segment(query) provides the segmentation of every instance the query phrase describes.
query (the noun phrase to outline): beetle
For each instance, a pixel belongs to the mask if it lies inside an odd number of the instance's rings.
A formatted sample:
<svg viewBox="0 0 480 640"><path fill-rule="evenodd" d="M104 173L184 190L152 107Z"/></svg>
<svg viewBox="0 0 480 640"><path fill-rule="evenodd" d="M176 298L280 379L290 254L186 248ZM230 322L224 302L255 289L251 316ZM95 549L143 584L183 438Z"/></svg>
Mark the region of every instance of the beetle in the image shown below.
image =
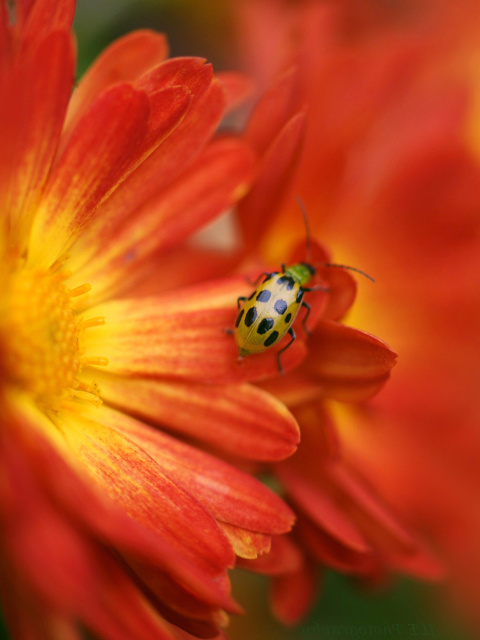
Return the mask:
<svg viewBox="0 0 480 640"><path fill-rule="evenodd" d="M281 265L281 271L267 272L260 274L259 278L265 277L261 283L249 297L240 296L237 301L238 312L233 333L238 349L240 360L249 355L262 352L278 344L287 332L291 340L277 352L278 371L282 374L281 354L290 347L297 337L292 326L301 307L305 308L306 312L302 320L302 325L307 335L311 334L306 325L310 312L310 306L304 299L304 293L316 290L329 291L328 287L316 286L310 288L306 286L316 274L316 267L309 262L300 262L289 266ZM302 202L297 198L305 224L306 234L306 250L307 258L311 253L311 244L308 218ZM374 282L373 278L359 269L345 265L322 262L321 267L335 267L352 270L365 276Z"/></svg>
<svg viewBox="0 0 480 640"><path fill-rule="evenodd" d="M318 288L309 288L305 286L315 274L315 268L307 262L302 262L286 267L282 263L282 271L260 274L266 277L249 297L242 296L238 298L237 303L239 311L235 323L234 335L239 351L239 359L251 354L263 352L278 343L287 332L291 340L277 352L278 369L282 374L281 355L296 339L296 335L292 325L301 307L305 307L307 311L302 321L303 326L307 334L309 333L305 323L310 313L310 305L303 300L305 293Z"/></svg>

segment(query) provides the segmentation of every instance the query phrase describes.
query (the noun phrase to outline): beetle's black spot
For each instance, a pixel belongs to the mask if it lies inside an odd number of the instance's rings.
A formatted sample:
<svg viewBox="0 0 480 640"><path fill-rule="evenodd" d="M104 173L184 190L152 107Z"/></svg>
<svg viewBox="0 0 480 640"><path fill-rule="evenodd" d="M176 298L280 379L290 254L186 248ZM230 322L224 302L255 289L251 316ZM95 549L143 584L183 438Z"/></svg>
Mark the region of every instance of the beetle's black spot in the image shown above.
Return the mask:
<svg viewBox="0 0 480 640"><path fill-rule="evenodd" d="M244 309L242 308L238 315L235 325L235 327L238 327L240 323L244 313Z"/></svg>
<svg viewBox="0 0 480 640"><path fill-rule="evenodd" d="M287 275L283 275L278 278L277 283L280 284L286 283L286 289L289 290L293 289L294 285L294 281L291 277Z"/></svg>
<svg viewBox="0 0 480 640"><path fill-rule="evenodd" d="M280 299L275 302L274 308L276 312L280 315L283 315L287 309L287 304L285 300L281 299Z"/></svg>
<svg viewBox="0 0 480 640"><path fill-rule="evenodd" d="M249 295L248 300L250 300L255 296L256 292L256 290L254 290L250 296Z"/></svg>
<svg viewBox="0 0 480 640"><path fill-rule="evenodd" d="M300 289L297 294L296 301L296 303L300 303L303 297L304 293L303 289L300 288Z"/></svg>
<svg viewBox="0 0 480 640"><path fill-rule="evenodd" d="M265 289L264 289L257 295L256 300L260 302L266 302L270 299L271 295L271 293L269 290Z"/></svg>
<svg viewBox="0 0 480 640"><path fill-rule="evenodd" d="M264 342L264 346L268 347L272 345L277 339L279 335L279 332L277 331L273 331L270 335Z"/></svg>
<svg viewBox="0 0 480 640"><path fill-rule="evenodd" d="M290 323L292 316L291 312L290 314L289 312L285 317L284 319L286 324Z"/></svg>
<svg viewBox="0 0 480 640"><path fill-rule="evenodd" d="M260 334L264 334L271 330L273 328L274 324L274 320L271 318L264 318L260 323L257 329L257 333Z"/></svg>
<svg viewBox="0 0 480 640"><path fill-rule="evenodd" d="M251 307L246 314L245 319L245 324L248 328L249 327L255 322L257 316L257 312L256 307Z"/></svg>

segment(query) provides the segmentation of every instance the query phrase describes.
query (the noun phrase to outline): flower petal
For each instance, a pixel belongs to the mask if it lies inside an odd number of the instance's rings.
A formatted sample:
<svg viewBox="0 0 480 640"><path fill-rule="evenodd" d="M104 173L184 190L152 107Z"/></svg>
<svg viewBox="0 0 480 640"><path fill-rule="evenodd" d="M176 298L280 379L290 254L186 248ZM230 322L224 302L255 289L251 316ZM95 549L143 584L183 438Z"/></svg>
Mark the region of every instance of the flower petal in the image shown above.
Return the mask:
<svg viewBox="0 0 480 640"><path fill-rule="evenodd" d="M116 40L103 51L83 76L72 95L67 114L63 134L68 136L80 118L97 96L111 85L123 82L132 82L152 67L165 60L168 54L168 47L165 36L149 30L137 30Z"/></svg>
<svg viewBox="0 0 480 640"><path fill-rule="evenodd" d="M271 543L271 537L265 534L260 533L234 526L224 522L219 522L221 527L233 548L236 555L242 558L252 559L256 558L260 555L269 552Z"/></svg>
<svg viewBox="0 0 480 640"><path fill-rule="evenodd" d="M96 225L82 239L76 250L85 252L92 257L75 275L79 284L86 281L96 283L94 294L96 299L107 290L109 295L117 294L120 286L122 291L132 288L143 271L142 267L150 258L152 253L159 254L172 246L181 242L220 213L233 205L248 184L253 168L253 157L248 147L240 140L225 138L211 144L189 168L188 172L156 197L151 199L133 215L112 226L103 234L95 233Z"/></svg>
<svg viewBox="0 0 480 640"><path fill-rule="evenodd" d="M56 31L22 54L5 75L0 76L1 91L0 110L0 138L2 142L2 161L0 165L0 207L9 221L7 227L13 250L19 255L23 254L36 204L43 188L56 152L64 116L71 90L74 68L73 42L69 34Z"/></svg>
<svg viewBox="0 0 480 640"><path fill-rule="evenodd" d="M65 437L80 463L92 478L110 497L119 506L132 517L163 540L169 543L193 565L201 569L207 578L218 576L232 563L233 557L230 547L215 521L190 494L174 483L161 467L134 442L117 431L97 422L76 414L62 412L61 419L66 424ZM102 418L102 408L98 410L98 418Z"/></svg>
<svg viewBox="0 0 480 640"><path fill-rule="evenodd" d="M89 315L102 316L107 319L107 327L89 329L85 337L85 347L89 353L102 353L109 360L109 371L121 374L187 379L219 384L256 380L278 375L278 364L274 353L266 352L249 356L239 363L236 345L232 336L225 333L225 329L232 327L235 319L235 306L216 308L209 297L181 304L185 294L170 298L144 298L141 305L134 299L101 304L90 310ZM282 355L282 366L286 372L297 365L305 356L305 346L298 340Z"/></svg>
<svg viewBox="0 0 480 640"><path fill-rule="evenodd" d="M60 30L69 33L73 20L76 4L75 0L35 0L32 2L17 2L18 20L22 25L20 31L24 40L30 39L38 41L53 31Z"/></svg>
<svg viewBox="0 0 480 640"><path fill-rule="evenodd" d="M258 177L253 188L243 200L239 207L239 219L244 237L245 244L250 247L255 245L262 239L262 231L268 229L270 221L285 195L293 175L303 139L305 124L305 113L299 112L292 117L280 131L271 144L262 158Z"/></svg>
<svg viewBox="0 0 480 640"><path fill-rule="evenodd" d="M272 537L272 542L270 551L266 554L262 555L255 559L237 559L236 566L248 569L257 573L274 576L298 571L303 566L303 555L298 546L286 535L278 535Z"/></svg>
<svg viewBox="0 0 480 640"><path fill-rule="evenodd" d="M197 93L192 93L192 102L185 116L175 129L149 157L122 183L102 206L100 212L82 236L81 243L73 248L70 264L72 270L77 271L83 266L88 264L98 247L98 238L108 237L111 233L111 229L117 225L119 220L127 219L150 199L158 194L170 184L201 151L215 130L224 109L224 97L219 83L211 82L212 74L210 67L206 66L197 70L203 82ZM189 86L190 92L194 88Z"/></svg>
<svg viewBox="0 0 480 640"><path fill-rule="evenodd" d="M292 468L291 464L287 461L276 466L277 474L285 486L289 495L305 514L321 529L325 530L329 536L337 540L345 547L356 553L364 554L370 552L370 546L360 530L342 508L327 492L322 486L322 477L318 477L317 487L301 475L300 471Z"/></svg>
<svg viewBox="0 0 480 640"><path fill-rule="evenodd" d="M275 576L272 581L270 597L272 610L277 619L288 626L299 622L313 604L318 592L318 571L312 562L304 562L303 566L294 572L290 572L280 576Z"/></svg>
<svg viewBox="0 0 480 640"><path fill-rule="evenodd" d="M396 355L384 342L371 335L332 321L322 321L317 326L309 341L310 356L308 360L308 369L323 386L325 395L343 401L362 401L372 396L383 386L390 374L390 369L395 365Z"/></svg>
<svg viewBox="0 0 480 640"><path fill-rule="evenodd" d="M150 101L147 94L134 90L128 83L116 86L102 95L92 106L73 132L68 144L56 167L48 188L39 207L32 232L31 259L34 264L46 267L51 265L68 247L89 221L100 202L107 197L110 191L132 171L145 151L144 142L148 133L150 112ZM162 96L165 109L163 127L165 136L183 116L191 98L184 88L166 89ZM157 123L157 129L163 128Z"/></svg>
<svg viewBox="0 0 480 640"><path fill-rule="evenodd" d="M177 381L164 381L114 376L98 371L94 378L101 390L101 397L110 404L186 435L202 440L225 451L250 459L270 461L282 459L293 453L300 439L298 427L294 418L285 408L283 404L261 390L248 384L236 385L208 385Z"/></svg>
<svg viewBox="0 0 480 640"><path fill-rule="evenodd" d="M253 91L253 83L250 77L249 77L244 74L231 71L233 72L221 72L215 74L215 78L220 81L226 100L226 111L228 112L234 109L245 101L250 96Z"/></svg>

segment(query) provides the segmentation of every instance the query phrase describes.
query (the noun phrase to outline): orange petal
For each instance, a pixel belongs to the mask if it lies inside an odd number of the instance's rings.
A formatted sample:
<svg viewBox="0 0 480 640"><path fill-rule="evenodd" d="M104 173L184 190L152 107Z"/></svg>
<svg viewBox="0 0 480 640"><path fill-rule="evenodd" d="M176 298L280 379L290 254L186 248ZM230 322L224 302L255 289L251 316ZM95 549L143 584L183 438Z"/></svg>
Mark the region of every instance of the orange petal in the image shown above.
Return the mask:
<svg viewBox="0 0 480 640"><path fill-rule="evenodd" d="M239 456L251 459L269 461L282 459L294 453L300 437L296 421L280 402L258 388L248 385L207 385L190 382L149 380L138 378L127 378L105 374L100 371L94 377L100 387L102 398L115 406L189 436L208 442L212 445Z"/></svg>
<svg viewBox="0 0 480 640"><path fill-rule="evenodd" d="M0 138L2 142L2 161L0 165L0 207L10 219L9 226L10 242L20 256L24 251L35 206L43 188L56 152L62 124L72 85L74 68L74 56L71 36L62 32L54 32L18 58L15 65L0 80L3 98L0 102Z"/></svg>
<svg viewBox="0 0 480 640"><path fill-rule="evenodd" d="M297 72L294 67L289 67L263 95L253 112L248 123L246 136L260 156L266 153L268 148L279 132L299 109L298 101Z"/></svg>
<svg viewBox="0 0 480 640"><path fill-rule="evenodd" d="M195 300L182 302L183 295L179 293L176 297L142 299L141 306L136 299L101 304L90 310L88 315L103 316L108 320L104 331L92 327L85 336L85 346L89 353L101 352L109 361L109 370L115 373L188 379L218 384L256 380L278 375L278 365L274 351L252 355L239 362L234 337L225 333L225 329L232 327L236 316L235 306L215 308L213 301L206 296L195 304ZM286 372L297 365L305 355L305 346L298 340L282 355L282 366Z"/></svg>
<svg viewBox="0 0 480 640"><path fill-rule="evenodd" d="M239 140L227 138L212 143L189 168L188 173L180 178L128 218L122 220L106 229L104 233L97 233L102 221L87 232L76 249L86 266L75 274L79 282L95 282L95 299L107 289L110 296L118 291L118 287L131 288L143 271L142 267L153 253L157 254L181 242L222 212L234 204L249 182L253 167L253 157L248 147Z"/></svg>
<svg viewBox="0 0 480 640"><path fill-rule="evenodd" d="M325 394L336 399L344 401L361 401L370 397L380 389L389 377L391 368L395 365L396 355L383 341L371 335L332 321L322 321L317 326L308 343L310 354L308 361L308 369L324 387Z"/></svg>
<svg viewBox="0 0 480 640"><path fill-rule="evenodd" d="M248 569L257 573L276 576L286 573L292 573L297 571L303 566L303 555L298 546L286 535L276 536L272 536L272 542L270 551L266 554L264 554L255 559L237 559L236 566Z"/></svg>
<svg viewBox="0 0 480 640"><path fill-rule="evenodd" d="M262 554L266 553L270 550L271 540L270 536L250 530L246 530L221 521L219 524L229 541L237 556L244 558L253 559Z"/></svg>
<svg viewBox="0 0 480 640"><path fill-rule="evenodd" d="M299 512L296 530L296 534L303 543L306 549L321 564L338 571L357 574L366 574L377 568L378 561L375 550L369 546L362 550L358 550L347 547L337 538L332 536L322 528L318 526L308 517Z"/></svg>
<svg viewBox="0 0 480 640"><path fill-rule="evenodd" d="M238 607L230 598L228 581L224 572L214 572L211 579L197 562L191 563L176 542L172 543L133 518L106 495L104 490L96 492L88 478L83 477L81 468L78 473L71 467L77 465L77 457L65 445L65 440L60 440L63 459L45 439L45 435L58 434L56 427L27 399L22 397L15 400L14 417L11 421L17 441L14 449L28 454L28 468L36 469L37 477L36 484L40 481L44 490L51 494L55 503L61 508L66 517L74 521L76 530L79 522L82 529L89 532L108 546L116 548L121 554L138 559L161 570L183 585L202 600L216 607L238 612ZM72 455L71 466L65 461ZM17 500L16 495L12 493L12 501ZM35 440L30 437L32 432L36 434ZM5 491L0 497L6 498Z"/></svg>
<svg viewBox="0 0 480 640"><path fill-rule="evenodd" d="M105 425L120 432L133 441L159 465L161 472L165 474L176 484L192 495L203 507L219 521L226 522L232 526L268 534L277 534L289 531L293 523L293 513L278 496L256 479L221 460L196 448L183 443L118 411L104 407L99 412L95 409L87 410L88 415L99 420Z"/></svg>
<svg viewBox="0 0 480 640"><path fill-rule="evenodd" d="M48 267L72 243L89 221L100 202L108 196L109 192L133 170L145 153L145 140L149 141L149 126L150 102L146 94L134 90L130 85L116 85L95 102L73 132L63 155L60 159L38 211L32 232L31 253L34 263ZM190 96L183 87L165 90L162 95L164 124L156 123L156 135L160 138L169 132L183 116L190 103Z"/></svg>
<svg viewBox="0 0 480 640"><path fill-rule="evenodd" d="M339 541L343 545L356 553L366 553L370 551L370 547L362 533L342 507L321 487L315 485L302 476L300 470L294 470L288 461L275 466L277 474L286 488L288 494L291 498L300 508L319 528L324 530L331 537ZM318 485L322 485L322 480L319 474Z"/></svg>
<svg viewBox="0 0 480 640"><path fill-rule="evenodd" d="M102 52L81 79L71 98L65 122L64 135L69 135L80 118L97 96L111 85L123 82L132 82L152 67L164 60L168 54L168 46L164 36L149 30L139 30L128 34L116 40Z"/></svg>
<svg viewBox="0 0 480 640"><path fill-rule="evenodd" d="M268 148L262 159L258 177L252 189L239 205L239 219L242 229L246 245L250 247L255 245L261 240L263 231L267 229L272 218L285 195L293 175L303 139L305 124L305 113L301 112L293 116L280 131Z"/></svg>
<svg viewBox="0 0 480 640"><path fill-rule="evenodd" d="M66 424L65 437L79 463L92 478L121 509L174 548L193 565L201 569L207 579L220 574L234 561L231 549L212 516L186 491L172 481L168 474L132 440L115 430L76 414L62 414L61 419ZM97 409L98 415L103 410Z"/></svg>
<svg viewBox="0 0 480 640"><path fill-rule="evenodd" d="M70 267L75 271L90 260L92 254L91 243L97 249L99 237L109 236L112 228L116 226L119 220L127 219L149 200L165 189L198 154L212 135L220 119L224 106L223 93L218 83L212 83L197 94L192 94L192 102L185 116L175 129L149 157L122 183L102 206L94 221L82 235L80 247L74 247ZM205 83L210 83L211 69L200 70Z"/></svg>

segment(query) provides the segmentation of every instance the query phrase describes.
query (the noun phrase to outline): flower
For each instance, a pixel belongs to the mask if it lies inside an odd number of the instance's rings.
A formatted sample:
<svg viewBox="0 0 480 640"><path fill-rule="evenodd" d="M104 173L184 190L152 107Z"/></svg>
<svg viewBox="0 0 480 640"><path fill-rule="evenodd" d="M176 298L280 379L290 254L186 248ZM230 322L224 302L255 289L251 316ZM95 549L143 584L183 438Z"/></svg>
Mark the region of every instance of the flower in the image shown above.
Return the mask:
<svg viewBox="0 0 480 640"><path fill-rule="evenodd" d="M313 231L333 248L340 262L359 266L376 277L376 287L363 287L349 322L383 334L402 354L389 387L365 407L338 404L340 397L335 391L328 416L319 410L313 418L298 396L286 401L300 420L303 442L295 456L279 464L278 472L300 511L299 534L303 533L303 545L324 564L358 575L372 534L390 531L390 544L377 547L385 569L402 568L416 575L440 575L426 550L392 562L392 546L417 549L420 540L430 541L430 547L448 570L450 587L463 607L470 606L470 615L478 616L478 595L474 586L479 567L477 498L478 474L478 408L473 391L478 380L477 354L478 296L476 285L479 227L477 79L471 64L478 54L478 12L468 0L457 3L406 4L394 11L373 2L322 3L267 1L256 3L237 3L242 53L263 82L294 63L298 70L290 100L309 105L305 144L292 190L304 198ZM285 200L276 223L276 238L282 238L296 212L292 200ZM313 450L329 459L315 476ZM312 429L315 423L330 425L323 443ZM383 502L398 516L386 522ZM382 529L372 530L371 522L374 511ZM305 397L316 390L305 385Z"/></svg>
<svg viewBox="0 0 480 640"><path fill-rule="evenodd" d="M243 92L241 80L232 75L216 79L209 64L198 58L168 58L165 38L150 31L138 31L119 39L102 54L73 91L74 47L70 28L75 6L73 0L21 2L0 5L0 195L1 203L0 381L3 417L0 435L0 590L7 619L15 638L77 638L78 625L104 638L176 638L218 636L230 612L241 611L231 596L227 571L239 556L252 558L269 549L271 537L290 530L294 515L281 499L252 476L221 459L215 452L227 451L258 460L279 460L293 452L299 439L295 419L279 401L247 381L277 372L273 361L238 368L231 338L222 331L233 321L237 286L247 286L240 275L205 281L222 262L185 244L191 234L241 198L252 180L256 157L244 139L228 136L212 139L224 111Z"/></svg>

